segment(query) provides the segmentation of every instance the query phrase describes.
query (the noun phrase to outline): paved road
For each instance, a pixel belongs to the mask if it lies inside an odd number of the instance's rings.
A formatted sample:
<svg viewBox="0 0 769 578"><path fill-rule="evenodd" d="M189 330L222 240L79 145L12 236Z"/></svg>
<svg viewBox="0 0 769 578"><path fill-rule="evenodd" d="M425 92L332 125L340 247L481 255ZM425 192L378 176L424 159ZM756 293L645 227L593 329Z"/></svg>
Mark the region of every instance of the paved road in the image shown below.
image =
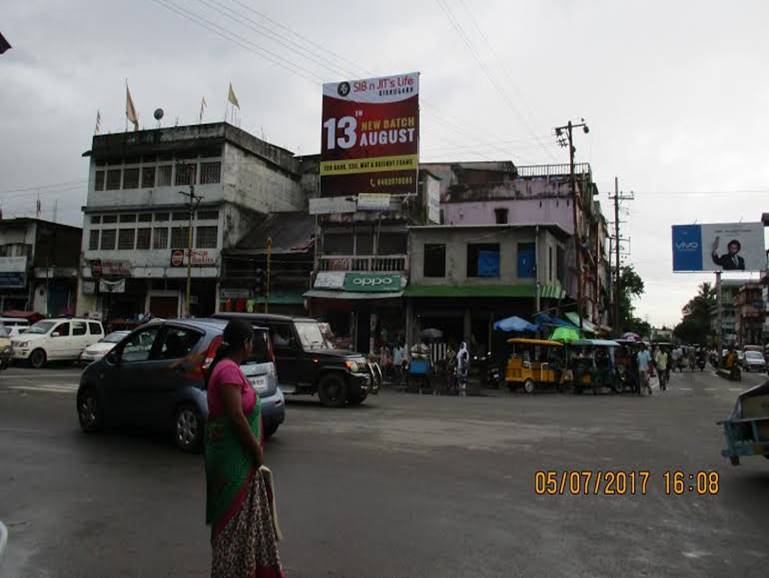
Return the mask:
<svg viewBox="0 0 769 578"><path fill-rule="evenodd" d="M386 392L360 408L327 411L313 403L291 403L287 422L267 447L267 460L276 473L281 520L286 535L281 550L290 577L327 577L668 576L765 576L769 562L765 539L769 529L769 462L757 457L734 469L719 454L722 438L714 422L728 414L739 387L709 374L674 374L670 390L649 397L540 394L457 399ZM206 529L203 525L204 483L200 457L180 454L163 439L120 432L90 437L79 433L74 414L74 393L65 388L77 382L77 372L66 367L39 371L15 367L0 374L0 516L10 527L9 551L2 576L41 577L206 576L209 557ZM537 470L652 470L646 496L536 496L533 479ZM719 471L721 492L716 496L665 496L661 473L671 469ZM742 385L758 383L761 378L751 374Z"/></svg>

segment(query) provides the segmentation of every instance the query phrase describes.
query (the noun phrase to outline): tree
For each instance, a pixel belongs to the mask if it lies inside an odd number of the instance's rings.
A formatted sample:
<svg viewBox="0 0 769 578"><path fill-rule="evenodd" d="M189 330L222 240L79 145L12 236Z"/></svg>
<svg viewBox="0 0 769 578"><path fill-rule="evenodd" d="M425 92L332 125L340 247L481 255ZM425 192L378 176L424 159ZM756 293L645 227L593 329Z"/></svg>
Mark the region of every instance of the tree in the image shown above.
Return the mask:
<svg viewBox="0 0 769 578"><path fill-rule="evenodd" d="M698 293L682 309L682 321L673 329L674 336L685 343L706 343L712 336L710 325L710 311L716 303L716 291L709 282L703 282L698 288Z"/></svg>
<svg viewBox="0 0 769 578"><path fill-rule="evenodd" d="M649 336L651 332L651 327L649 323L635 316L635 307L633 304L633 300L640 297L644 293L645 289L644 283L642 279L637 273L632 265L627 265L622 267L620 274L620 281L621 291L619 297L619 309L620 321L619 325L620 333L631 331L637 333L643 337Z"/></svg>

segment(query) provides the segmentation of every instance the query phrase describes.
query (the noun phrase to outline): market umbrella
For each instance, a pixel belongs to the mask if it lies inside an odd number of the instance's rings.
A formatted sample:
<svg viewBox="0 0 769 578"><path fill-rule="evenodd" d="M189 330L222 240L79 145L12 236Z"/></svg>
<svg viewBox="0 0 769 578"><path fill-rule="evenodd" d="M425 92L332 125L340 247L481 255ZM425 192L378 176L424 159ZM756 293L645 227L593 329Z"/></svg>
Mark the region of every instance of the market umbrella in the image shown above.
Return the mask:
<svg viewBox="0 0 769 578"><path fill-rule="evenodd" d="M438 340L443 338L443 332L436 328L428 328L421 331L420 335L423 339L428 340Z"/></svg>
<svg viewBox="0 0 769 578"><path fill-rule="evenodd" d="M513 316L497 321L494 325L494 329L500 330L506 332L523 332L527 331L532 332L537 332L537 326L517 316Z"/></svg>
<svg viewBox="0 0 769 578"><path fill-rule="evenodd" d="M556 341L569 342L576 341L580 339L580 335L578 330L567 327L557 327L551 335L550 339Z"/></svg>
<svg viewBox="0 0 769 578"><path fill-rule="evenodd" d="M639 334L632 332L627 332L623 334L622 339L630 341L635 341L639 342L643 340L642 339Z"/></svg>

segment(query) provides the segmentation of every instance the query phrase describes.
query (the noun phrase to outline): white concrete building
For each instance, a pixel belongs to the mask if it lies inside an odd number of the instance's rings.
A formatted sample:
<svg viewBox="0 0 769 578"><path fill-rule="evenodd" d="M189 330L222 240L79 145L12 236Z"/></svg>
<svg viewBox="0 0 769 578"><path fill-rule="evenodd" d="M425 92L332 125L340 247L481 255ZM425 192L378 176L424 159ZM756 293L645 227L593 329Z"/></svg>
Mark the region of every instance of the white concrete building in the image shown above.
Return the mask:
<svg viewBox="0 0 769 578"><path fill-rule="evenodd" d="M302 161L287 150L269 144L226 122L93 136L92 149L83 154L90 158L88 194L84 222L78 314L97 313L106 318L127 319L148 311L157 316L174 317L186 314L185 295L189 213L188 196L192 186L201 199L193 221L191 315L208 315L219 309L220 251L235 245L250 229L261 213L306 209L306 196L302 187Z"/></svg>

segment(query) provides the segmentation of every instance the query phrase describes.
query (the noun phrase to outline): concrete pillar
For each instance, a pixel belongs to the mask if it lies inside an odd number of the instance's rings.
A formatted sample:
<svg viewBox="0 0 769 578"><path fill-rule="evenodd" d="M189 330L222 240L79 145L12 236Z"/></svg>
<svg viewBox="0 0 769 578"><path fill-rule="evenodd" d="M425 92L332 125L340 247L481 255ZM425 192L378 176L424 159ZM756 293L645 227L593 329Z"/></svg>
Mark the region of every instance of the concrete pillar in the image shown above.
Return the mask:
<svg viewBox="0 0 769 578"><path fill-rule="evenodd" d="M464 311L463 326L463 340L470 346L470 339L472 331L472 313L470 308L466 307Z"/></svg>
<svg viewBox="0 0 769 578"><path fill-rule="evenodd" d="M414 321L413 315L414 315L413 307L413 303L411 299L406 298L406 308L405 331L406 348L409 349L413 343Z"/></svg>

